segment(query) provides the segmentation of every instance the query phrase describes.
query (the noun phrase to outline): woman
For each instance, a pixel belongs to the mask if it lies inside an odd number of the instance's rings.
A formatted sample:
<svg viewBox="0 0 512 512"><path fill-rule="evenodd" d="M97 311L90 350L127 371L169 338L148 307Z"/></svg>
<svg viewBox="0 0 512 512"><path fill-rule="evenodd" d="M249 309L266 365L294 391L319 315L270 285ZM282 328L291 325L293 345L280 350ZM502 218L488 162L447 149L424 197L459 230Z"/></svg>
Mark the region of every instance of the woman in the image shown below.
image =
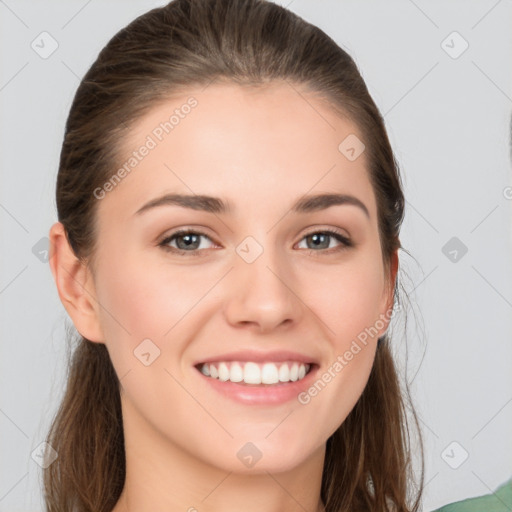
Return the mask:
<svg viewBox="0 0 512 512"><path fill-rule="evenodd" d="M80 336L70 364L66 393L46 440L59 455L43 474L47 511L235 510L418 511L423 481L423 452L419 485L413 484L409 432L405 408L409 393L401 389L390 350L389 321L399 302L398 255L404 200L399 172L381 116L352 58L323 32L277 4L255 0L174 0L137 18L109 41L80 83L67 121L57 182L58 221L50 230L50 263L60 297Z"/></svg>

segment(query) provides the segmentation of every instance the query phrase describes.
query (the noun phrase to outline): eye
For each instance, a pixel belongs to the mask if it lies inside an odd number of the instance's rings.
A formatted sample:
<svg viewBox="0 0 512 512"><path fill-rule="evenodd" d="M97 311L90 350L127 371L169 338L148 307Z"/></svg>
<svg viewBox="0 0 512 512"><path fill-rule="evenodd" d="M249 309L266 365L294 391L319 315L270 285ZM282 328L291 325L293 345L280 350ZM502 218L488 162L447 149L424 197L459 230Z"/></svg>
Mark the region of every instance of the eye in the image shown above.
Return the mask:
<svg viewBox="0 0 512 512"><path fill-rule="evenodd" d="M179 254L187 254L198 255L199 253L198 249L202 249L209 248L201 246L201 238L205 238L211 241L211 240L206 234L190 230L179 230L162 240L158 245L166 250L178 253ZM176 241L176 247L169 245Z"/></svg>
<svg viewBox="0 0 512 512"><path fill-rule="evenodd" d="M335 230L326 230L320 231L313 232L305 236L302 240L306 241L307 246L309 240L312 244L312 247L308 246L304 248L308 249L334 249L334 251L329 250L328 252L336 252L353 246L353 242L347 237ZM337 247L332 247L330 243L334 241L338 242ZM315 250L312 252L320 252Z"/></svg>

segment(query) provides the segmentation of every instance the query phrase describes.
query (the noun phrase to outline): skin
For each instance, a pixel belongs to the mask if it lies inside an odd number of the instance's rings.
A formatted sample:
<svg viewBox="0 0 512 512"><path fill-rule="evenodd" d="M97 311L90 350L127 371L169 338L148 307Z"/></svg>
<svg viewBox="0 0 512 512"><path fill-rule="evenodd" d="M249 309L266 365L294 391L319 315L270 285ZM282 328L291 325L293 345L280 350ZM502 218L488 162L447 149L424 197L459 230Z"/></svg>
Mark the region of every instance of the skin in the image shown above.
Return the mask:
<svg viewBox="0 0 512 512"><path fill-rule="evenodd" d="M394 252L389 280L385 277L379 238L375 197L366 168L366 153L351 162L337 149L341 141L351 133L362 139L358 128L311 93L278 81L259 89L221 83L186 91L155 108L137 122L124 144L127 156L141 145L154 128L193 95L199 104L112 190L98 201L98 246L93 269L79 262L70 249L60 222L51 226L51 267L60 297L77 330L90 341L105 343L120 381L127 465L126 484L114 512L162 510L211 512L323 510L320 492L326 441L352 410L367 382L375 354L377 340L387 329L388 321L320 393L305 406L295 399L279 405L244 405L225 398L206 385L192 364L198 360L240 349L296 351L310 355L320 363L319 376L346 352L359 334L385 315L392 305L398 257ZM135 216L140 206L166 192L211 195L228 201L233 209L223 215L174 206L161 206ZM354 205L338 205L316 212L290 213L291 204L304 195L335 192L356 196L367 206L369 218ZM165 251L158 243L179 228L193 228L204 233L196 256ZM263 253L249 265L235 249L249 235L263 247ZM356 244L346 248L332 236L317 248L308 235L336 228ZM146 367L133 352L148 337L160 350L160 356ZM243 465L236 454L248 441L257 446L263 456L251 469ZM169 244L175 248L185 246L182 238Z"/></svg>

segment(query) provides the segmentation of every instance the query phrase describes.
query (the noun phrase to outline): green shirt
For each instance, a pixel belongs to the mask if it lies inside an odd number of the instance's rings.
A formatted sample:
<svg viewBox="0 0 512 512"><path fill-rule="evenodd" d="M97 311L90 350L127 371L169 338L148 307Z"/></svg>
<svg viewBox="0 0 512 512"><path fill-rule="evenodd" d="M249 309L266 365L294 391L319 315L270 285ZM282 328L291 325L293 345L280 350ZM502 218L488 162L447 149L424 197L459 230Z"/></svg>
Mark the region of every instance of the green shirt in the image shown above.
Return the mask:
<svg viewBox="0 0 512 512"><path fill-rule="evenodd" d="M448 504L432 512L512 512L512 478L500 486L498 488L495 492L481 496L467 499L449 504Z"/></svg>

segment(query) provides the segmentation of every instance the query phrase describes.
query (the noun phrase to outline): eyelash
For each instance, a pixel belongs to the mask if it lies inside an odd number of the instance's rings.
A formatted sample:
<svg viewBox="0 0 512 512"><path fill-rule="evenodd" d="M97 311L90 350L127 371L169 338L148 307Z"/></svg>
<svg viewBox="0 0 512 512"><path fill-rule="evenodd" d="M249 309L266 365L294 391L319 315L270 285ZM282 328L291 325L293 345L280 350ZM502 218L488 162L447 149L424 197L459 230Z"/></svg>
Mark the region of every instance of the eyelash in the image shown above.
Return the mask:
<svg viewBox="0 0 512 512"><path fill-rule="evenodd" d="M308 237L317 234L322 234L331 236L341 243L341 245L334 248L317 250L311 249L302 249L310 252L308 253L326 252L329 254L335 253L346 250L354 246L354 243L348 238L336 230L330 229L326 230L313 231L304 235L301 241ZM168 245L173 239L181 235L189 234L194 235L203 236L211 240L209 236L204 233L198 231L186 229L182 229L176 231L162 240L157 245L166 251L174 253L178 255L190 255L195 257L200 256L201 250L197 249L189 251L175 248Z"/></svg>

